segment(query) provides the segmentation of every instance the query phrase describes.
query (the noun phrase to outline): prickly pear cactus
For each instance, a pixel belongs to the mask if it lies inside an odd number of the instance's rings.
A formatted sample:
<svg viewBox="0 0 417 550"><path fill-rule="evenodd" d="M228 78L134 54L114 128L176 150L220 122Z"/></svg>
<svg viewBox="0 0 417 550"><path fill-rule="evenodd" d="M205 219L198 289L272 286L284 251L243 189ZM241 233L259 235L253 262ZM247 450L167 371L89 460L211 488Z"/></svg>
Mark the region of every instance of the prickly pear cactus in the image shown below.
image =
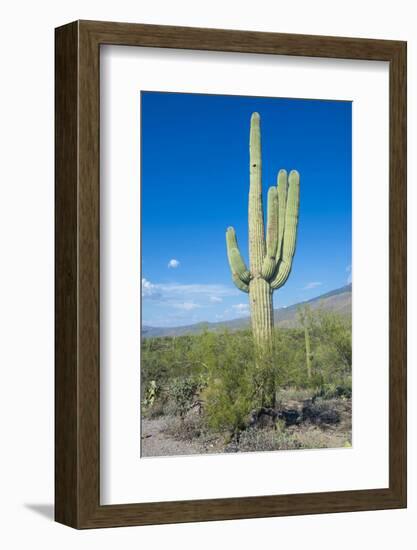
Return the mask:
<svg viewBox="0 0 417 550"><path fill-rule="evenodd" d="M251 118L250 137L250 179L248 224L249 228L249 248L250 268L248 269L239 250L235 231L232 226L227 229L226 235L227 253L233 281L239 289L249 294L252 329L256 345L263 349L272 349L273 337L273 306L272 297L273 291L283 286L289 277L295 252L299 206L299 173L293 169L288 176L286 170L280 170L277 179L277 185L270 187L268 193L267 226L265 235L262 195L261 170L261 148L260 117L258 113L253 113Z"/></svg>

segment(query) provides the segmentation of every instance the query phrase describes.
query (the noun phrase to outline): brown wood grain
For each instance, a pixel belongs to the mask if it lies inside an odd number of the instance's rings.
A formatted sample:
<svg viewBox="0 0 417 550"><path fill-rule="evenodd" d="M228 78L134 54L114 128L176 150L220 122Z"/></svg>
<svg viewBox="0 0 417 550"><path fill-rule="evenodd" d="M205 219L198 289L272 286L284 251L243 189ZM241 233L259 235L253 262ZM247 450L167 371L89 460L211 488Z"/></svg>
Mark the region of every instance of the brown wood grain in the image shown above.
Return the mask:
<svg viewBox="0 0 417 550"><path fill-rule="evenodd" d="M55 71L55 204L55 516L56 520L68 525L78 525L77 513L78 501L77 487L78 483L77 449L79 444L77 429L78 403L77 378L78 374L77 357L77 244L78 238L77 215L78 155L77 131L77 104L78 100L77 55L78 25L74 23L65 27L65 32L56 32Z"/></svg>
<svg viewBox="0 0 417 550"><path fill-rule="evenodd" d="M56 29L56 258L55 405L56 521L77 528L87 528L248 518L398 508L406 507L406 42L394 41L221 30L103 22L78 21ZM100 244L99 221L100 190L99 179L100 162L99 155L99 53L101 44L140 46L314 57L389 61L390 67L390 153L389 332L390 355L389 376L389 488L383 489L253 497L101 506L99 494L100 481L100 407L99 306L100 302L99 257Z"/></svg>

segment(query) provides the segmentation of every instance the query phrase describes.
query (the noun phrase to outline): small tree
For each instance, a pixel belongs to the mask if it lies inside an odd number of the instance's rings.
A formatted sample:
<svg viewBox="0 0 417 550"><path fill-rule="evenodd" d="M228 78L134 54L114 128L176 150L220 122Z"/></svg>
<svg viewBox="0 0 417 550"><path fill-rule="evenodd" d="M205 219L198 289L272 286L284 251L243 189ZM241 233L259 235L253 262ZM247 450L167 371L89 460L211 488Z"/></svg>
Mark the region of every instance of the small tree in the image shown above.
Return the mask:
<svg viewBox="0 0 417 550"><path fill-rule="evenodd" d="M315 346L314 362L319 369L324 379L333 383L350 383L352 360L352 351L351 318L332 311L317 310L312 318L311 328L310 333L314 336Z"/></svg>

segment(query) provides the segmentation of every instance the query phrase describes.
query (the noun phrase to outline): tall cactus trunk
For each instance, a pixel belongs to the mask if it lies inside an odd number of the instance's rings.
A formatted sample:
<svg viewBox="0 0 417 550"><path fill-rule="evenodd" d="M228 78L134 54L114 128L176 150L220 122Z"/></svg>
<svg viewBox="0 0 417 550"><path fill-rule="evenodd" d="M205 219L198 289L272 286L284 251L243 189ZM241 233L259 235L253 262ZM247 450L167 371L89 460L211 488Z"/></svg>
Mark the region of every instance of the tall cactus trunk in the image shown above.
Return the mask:
<svg viewBox="0 0 417 550"><path fill-rule="evenodd" d="M260 352L272 352L273 340L273 328L274 324L272 298L272 290L268 282L261 278L254 278L249 284L250 310L251 314L252 330L256 346L258 347Z"/></svg>
<svg viewBox="0 0 417 550"><path fill-rule="evenodd" d="M264 220L262 196L262 179L261 147L260 124L260 118L258 113L254 113L251 118L250 141L250 178L249 201L248 215L250 268L253 279L261 277L262 266L266 251L264 231Z"/></svg>
<svg viewBox="0 0 417 550"><path fill-rule="evenodd" d="M273 354L274 340L273 327L274 323L273 314L272 291L270 284L262 278L258 277L250 281L249 286L249 294L252 325L252 332L256 349L256 360L257 376L256 393L262 407L270 407L274 408L276 403L276 392L275 377L273 368Z"/></svg>
<svg viewBox="0 0 417 550"><path fill-rule="evenodd" d="M250 179L248 225L249 229L249 241L250 271L252 275L252 279L249 284L250 307L253 333L255 344L258 348L258 354L272 351L273 333L273 317L272 292L269 282L262 278L262 268L264 259L266 255L266 246L264 234L264 218L262 196L262 170L261 149L260 118L258 113L254 113L251 118L250 141Z"/></svg>

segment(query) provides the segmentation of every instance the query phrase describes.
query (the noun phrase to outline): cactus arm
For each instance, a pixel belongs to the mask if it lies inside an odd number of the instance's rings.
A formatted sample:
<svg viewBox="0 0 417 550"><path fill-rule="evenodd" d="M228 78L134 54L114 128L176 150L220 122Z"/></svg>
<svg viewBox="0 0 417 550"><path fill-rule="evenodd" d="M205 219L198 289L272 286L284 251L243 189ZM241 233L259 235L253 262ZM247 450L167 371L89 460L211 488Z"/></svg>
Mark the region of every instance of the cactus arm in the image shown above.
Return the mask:
<svg viewBox="0 0 417 550"><path fill-rule="evenodd" d="M235 231L233 227L229 227L226 232L226 238L227 254L232 275L232 279L236 287L240 290L247 293L249 292L249 285L246 283L250 280L250 274L247 269L242 257L241 256L239 250ZM247 282L241 279L242 277L246 278Z"/></svg>
<svg viewBox="0 0 417 550"><path fill-rule="evenodd" d="M262 276L267 281L273 277L275 271L276 265L278 238L278 199L276 187L270 187L268 194L267 226L266 239L266 255L263 262L262 269Z"/></svg>
<svg viewBox="0 0 417 550"><path fill-rule="evenodd" d="M266 252L265 247L262 194L261 173L262 175L261 155L260 117L258 113L253 113L251 117L250 138L250 181L248 222L249 230L249 244L250 266L251 273L255 277L259 276L261 272L263 260Z"/></svg>
<svg viewBox="0 0 417 550"><path fill-rule="evenodd" d="M235 231L233 227L229 227L226 232L226 238L227 254L229 262L230 267L232 274L236 274L240 278L243 283L249 283L251 276L241 255L238 245Z"/></svg>
<svg viewBox="0 0 417 550"><path fill-rule="evenodd" d="M277 289L284 285L291 271L293 258L295 250L297 230L298 221L299 199L299 175L297 171L293 170L289 176L289 182L287 200L285 219L285 224L282 247L281 258L275 278L271 282L271 289Z"/></svg>
<svg viewBox="0 0 417 550"><path fill-rule="evenodd" d="M240 252L237 248L232 248L230 251L230 261L232 268L233 272L237 274L241 280L245 283L249 283L250 279L250 272L246 268L246 266Z"/></svg>
<svg viewBox="0 0 417 550"><path fill-rule="evenodd" d="M277 255L277 259L281 258L282 249L282 245L284 232L286 207L287 199L287 191L288 185L287 178L287 174L286 170L280 170L277 177L278 206L278 238Z"/></svg>
<svg viewBox="0 0 417 550"><path fill-rule="evenodd" d="M240 290L244 292L249 293L249 285L243 282L237 274L232 272L232 279L236 287Z"/></svg>

